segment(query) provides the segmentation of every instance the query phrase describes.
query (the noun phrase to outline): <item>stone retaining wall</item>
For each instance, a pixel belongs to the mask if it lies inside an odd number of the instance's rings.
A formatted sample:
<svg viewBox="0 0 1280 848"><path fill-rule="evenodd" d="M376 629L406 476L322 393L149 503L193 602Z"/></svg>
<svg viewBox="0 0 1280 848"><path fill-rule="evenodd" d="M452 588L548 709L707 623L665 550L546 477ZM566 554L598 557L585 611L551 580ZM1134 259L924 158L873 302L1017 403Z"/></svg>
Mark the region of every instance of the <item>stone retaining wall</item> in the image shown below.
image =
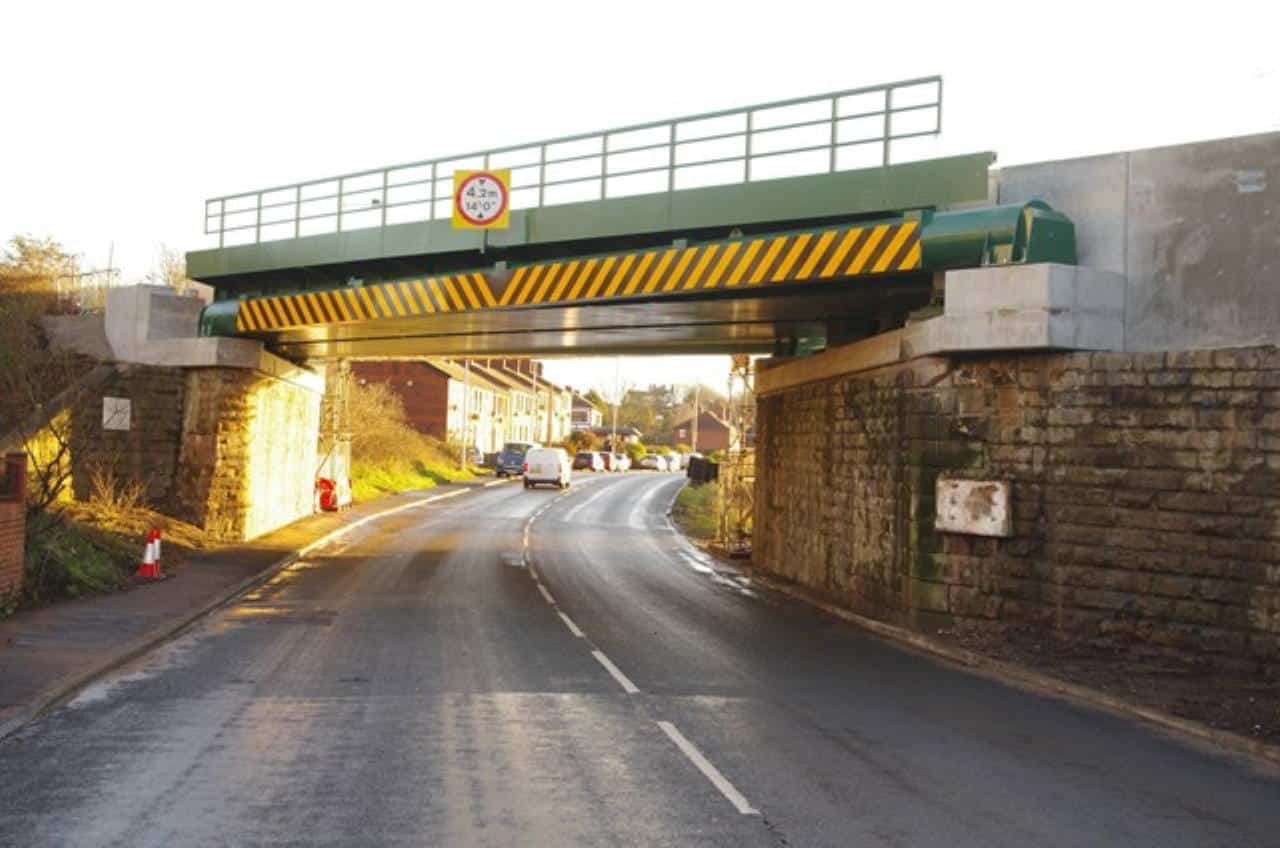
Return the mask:
<svg viewBox="0 0 1280 848"><path fill-rule="evenodd" d="M923 359L785 389L758 399L755 565L824 593L863 614L925 629L955 624L1029 623L1059 634L1135 643L1183 654L1212 655L1280 669L1280 350L1268 347L1193 353L1105 354L1027 354ZM1013 535L1008 539L934 532L934 490L940 474L1012 482Z"/></svg>
<svg viewBox="0 0 1280 848"><path fill-rule="evenodd" d="M77 395L73 411L71 438L73 465L72 487L77 501L91 497L95 473L102 480L124 485L136 482L143 486L145 503L161 511L170 509L178 466L178 449L182 426L185 378L181 369L136 365L119 365L98 385ZM109 398L128 402L128 421L121 413L111 427L104 419L104 401Z"/></svg>
<svg viewBox="0 0 1280 848"><path fill-rule="evenodd" d="M78 500L91 497L94 472L105 473L120 487L137 481L144 487L146 504L161 512L204 528L214 539L233 542L252 538L312 512L321 395L295 383L245 368L172 368L121 364L107 379L76 397L72 418L73 489ZM128 422L120 419L113 428L104 419L108 403L128 401Z"/></svg>
<svg viewBox="0 0 1280 848"><path fill-rule="evenodd" d="M242 369L190 369L186 375L186 400L179 459L183 471L175 489L177 514L198 525L218 539L231 541L252 538L312 512L319 429L320 396L296 385Z"/></svg>

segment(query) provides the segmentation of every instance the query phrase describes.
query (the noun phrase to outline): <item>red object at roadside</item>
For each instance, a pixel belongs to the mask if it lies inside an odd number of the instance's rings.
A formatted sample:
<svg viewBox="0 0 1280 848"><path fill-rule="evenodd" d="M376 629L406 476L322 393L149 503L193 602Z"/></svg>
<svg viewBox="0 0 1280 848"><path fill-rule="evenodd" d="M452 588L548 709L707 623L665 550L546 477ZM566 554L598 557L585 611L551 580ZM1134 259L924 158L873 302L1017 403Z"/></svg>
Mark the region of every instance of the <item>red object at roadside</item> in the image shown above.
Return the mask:
<svg viewBox="0 0 1280 848"><path fill-rule="evenodd" d="M330 478L318 478L316 482L316 488L318 495L318 504L321 511L335 511L339 509L338 489L336 481Z"/></svg>
<svg viewBox="0 0 1280 848"><path fill-rule="evenodd" d="M160 544L161 534L160 530L154 528L149 531L144 549L143 560L136 572L136 576L151 579L160 579L162 575L160 569Z"/></svg>

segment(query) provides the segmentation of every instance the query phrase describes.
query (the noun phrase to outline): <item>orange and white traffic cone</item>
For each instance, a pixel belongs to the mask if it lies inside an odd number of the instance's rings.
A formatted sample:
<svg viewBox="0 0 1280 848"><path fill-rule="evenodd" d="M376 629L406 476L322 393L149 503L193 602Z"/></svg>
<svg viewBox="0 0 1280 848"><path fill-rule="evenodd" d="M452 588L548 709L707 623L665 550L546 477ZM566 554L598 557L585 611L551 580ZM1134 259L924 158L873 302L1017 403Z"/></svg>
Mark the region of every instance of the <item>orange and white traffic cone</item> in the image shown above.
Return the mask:
<svg viewBox="0 0 1280 848"><path fill-rule="evenodd" d="M153 579L158 579L162 577L160 566L160 530L153 529L148 532L147 540L144 550L143 560L135 574L139 577Z"/></svg>

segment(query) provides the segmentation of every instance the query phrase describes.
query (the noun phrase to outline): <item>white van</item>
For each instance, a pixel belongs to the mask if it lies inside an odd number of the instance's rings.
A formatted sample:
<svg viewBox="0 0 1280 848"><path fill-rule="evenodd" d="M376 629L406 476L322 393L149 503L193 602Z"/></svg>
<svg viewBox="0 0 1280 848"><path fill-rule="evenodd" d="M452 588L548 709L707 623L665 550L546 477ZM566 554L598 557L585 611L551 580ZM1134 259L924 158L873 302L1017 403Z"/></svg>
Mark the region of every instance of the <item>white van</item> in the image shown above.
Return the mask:
<svg viewBox="0 0 1280 848"><path fill-rule="evenodd" d="M532 448L526 453L523 467L524 479L524 487L528 489L539 484L551 484L563 489L570 487L571 461L566 451L562 448Z"/></svg>

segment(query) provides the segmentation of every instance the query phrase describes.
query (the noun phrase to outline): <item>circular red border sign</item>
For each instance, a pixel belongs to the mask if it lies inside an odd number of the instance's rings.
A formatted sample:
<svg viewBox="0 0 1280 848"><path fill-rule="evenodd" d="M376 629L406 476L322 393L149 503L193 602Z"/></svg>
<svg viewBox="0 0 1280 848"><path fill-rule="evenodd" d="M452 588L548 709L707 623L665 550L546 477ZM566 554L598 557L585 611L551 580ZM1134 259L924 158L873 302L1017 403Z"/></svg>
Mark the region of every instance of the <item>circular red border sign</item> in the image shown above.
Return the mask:
<svg viewBox="0 0 1280 848"><path fill-rule="evenodd" d="M460 184L454 198L455 208L460 216L469 223L476 226L483 226L491 224L500 218L506 211L509 204L509 191L503 182L493 172L481 171L468 175ZM501 196L501 203L498 209L490 219L477 219L468 214L460 200L469 184L478 179L488 179L497 185Z"/></svg>

